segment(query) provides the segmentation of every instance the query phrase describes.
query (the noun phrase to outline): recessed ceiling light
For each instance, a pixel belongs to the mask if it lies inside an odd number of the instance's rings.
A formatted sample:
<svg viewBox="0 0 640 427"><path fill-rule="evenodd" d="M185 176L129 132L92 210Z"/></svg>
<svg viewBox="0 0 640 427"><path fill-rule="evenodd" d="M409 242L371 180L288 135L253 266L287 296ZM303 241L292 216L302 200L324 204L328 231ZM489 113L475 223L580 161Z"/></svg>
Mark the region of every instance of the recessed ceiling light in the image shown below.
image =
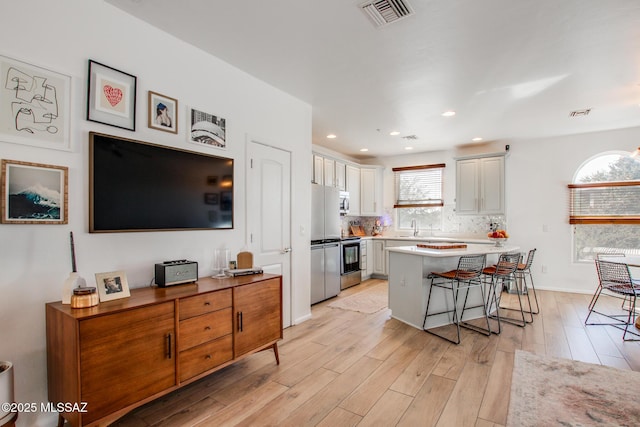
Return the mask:
<svg viewBox="0 0 640 427"><path fill-rule="evenodd" d="M410 146L406 146L408 147L404 147L406 151L407 150L411 150L414 148Z"/></svg>
<svg viewBox="0 0 640 427"><path fill-rule="evenodd" d="M478 142L483 140L484 139L480 137L476 137L471 140L474 142Z"/></svg>
<svg viewBox="0 0 640 427"><path fill-rule="evenodd" d="M334 134L330 134L326 136L328 137L326 138L331 139L335 139L337 136Z"/></svg>
<svg viewBox="0 0 640 427"><path fill-rule="evenodd" d="M450 111L446 111L442 113L442 116L447 117L451 117L455 115L457 113L454 111L448 110Z"/></svg>
<svg viewBox="0 0 640 427"><path fill-rule="evenodd" d="M364 148L360 149L361 152L365 152L370 151L366 148Z"/></svg>
<svg viewBox="0 0 640 427"><path fill-rule="evenodd" d="M400 132L398 131L393 131L388 135L395 136L396 136L400 134Z"/></svg>

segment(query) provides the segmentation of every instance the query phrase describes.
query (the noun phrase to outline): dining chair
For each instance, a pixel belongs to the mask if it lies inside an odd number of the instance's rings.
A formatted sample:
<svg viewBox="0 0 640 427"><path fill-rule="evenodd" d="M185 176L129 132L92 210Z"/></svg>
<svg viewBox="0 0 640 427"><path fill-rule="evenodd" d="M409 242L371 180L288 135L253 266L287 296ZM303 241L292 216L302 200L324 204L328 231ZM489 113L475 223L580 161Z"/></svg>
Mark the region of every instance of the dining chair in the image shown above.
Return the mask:
<svg viewBox="0 0 640 427"><path fill-rule="evenodd" d="M629 330L629 325L634 326L636 315L636 300L639 293L640 295L640 280L632 278L627 264L623 262L618 262L606 261L596 258L595 263L599 281L599 284L593 297L589 307L589 312L585 319L585 325L605 325L612 326L624 331L623 336L623 341L636 341L640 340L640 334L633 330ZM629 306L620 308L621 313L616 314L610 312L606 312L596 310L596 306L603 292L610 296L622 299L629 298ZM611 319L611 322L601 321L589 323L589 319L593 313ZM632 334L635 338L626 339L628 334Z"/></svg>
<svg viewBox="0 0 640 427"><path fill-rule="evenodd" d="M614 258L623 257L627 256L623 253L617 252L600 252L596 254L595 259L599 260L603 260L603 258ZM593 296L589 305L589 310L592 309L596 299L596 295L599 295L598 290L601 289L601 283L598 279L598 287L596 291ZM626 303L627 298L628 297L624 296L621 303L622 308ZM599 278L598 264L596 262L596 267ZM625 260L619 260L622 262Z"/></svg>
<svg viewBox="0 0 640 427"><path fill-rule="evenodd" d="M486 261L486 254L478 255L460 256L456 269L444 272L432 272L426 277L432 281L429 290L423 325L423 330L458 345L461 341L460 328L463 327L489 336L491 332L485 304L485 296L484 287L480 277ZM456 338L453 339L435 331L447 325L427 328L427 321L429 317L436 316L451 313L450 323L456 326ZM433 288L441 288L451 295L452 308L436 312L429 312ZM482 313L487 326L485 328L475 325L463 320L465 311L475 308L482 308ZM482 304L467 306L469 291L472 287L480 290ZM462 290L464 293L464 299L459 311Z"/></svg>
<svg viewBox="0 0 640 427"><path fill-rule="evenodd" d="M501 321L503 321L523 327L534 320L531 312L531 306L529 298L529 314L532 320L528 321L525 318L525 311L522 304L522 291L518 287L516 276L516 270L521 262L522 256L520 253L502 253L499 258L497 264L484 268L482 272L482 276L489 289L486 304L489 318L497 320L498 328L497 332L492 330L496 334L501 333ZM504 287L512 283L516 286L519 305L519 311L521 314L522 320L512 318L500 315L500 310L505 308L500 305L502 297L502 291Z"/></svg>

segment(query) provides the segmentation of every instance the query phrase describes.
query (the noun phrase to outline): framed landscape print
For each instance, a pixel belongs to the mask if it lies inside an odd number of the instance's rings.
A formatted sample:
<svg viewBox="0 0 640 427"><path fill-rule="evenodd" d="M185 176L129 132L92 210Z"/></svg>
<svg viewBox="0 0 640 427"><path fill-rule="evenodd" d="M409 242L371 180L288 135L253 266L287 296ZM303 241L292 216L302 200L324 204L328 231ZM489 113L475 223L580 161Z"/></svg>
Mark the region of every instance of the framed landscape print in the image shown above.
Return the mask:
<svg viewBox="0 0 640 427"><path fill-rule="evenodd" d="M136 99L136 91L137 77L91 60L89 60L88 77L87 120L105 124L129 130L135 131Z"/></svg>
<svg viewBox="0 0 640 427"><path fill-rule="evenodd" d="M43 68L0 55L0 137L3 141L69 151L71 147L70 141L71 95L71 77Z"/></svg>
<svg viewBox="0 0 640 427"><path fill-rule="evenodd" d="M2 160L1 167L2 182L1 195L1 203L2 217L0 222L7 224L68 224L68 168L66 167L8 160Z"/></svg>
<svg viewBox="0 0 640 427"><path fill-rule="evenodd" d="M114 272L98 273L95 274L97 287L98 288L99 298L101 302L130 297L130 292L125 271L112 271Z"/></svg>
<svg viewBox="0 0 640 427"><path fill-rule="evenodd" d="M148 93L148 127L155 129L173 133L178 133L178 100L150 91Z"/></svg>
<svg viewBox="0 0 640 427"><path fill-rule="evenodd" d="M189 117L190 121L190 128L188 133L189 141L196 144L200 144L214 147L222 149L226 149L226 119L191 108Z"/></svg>

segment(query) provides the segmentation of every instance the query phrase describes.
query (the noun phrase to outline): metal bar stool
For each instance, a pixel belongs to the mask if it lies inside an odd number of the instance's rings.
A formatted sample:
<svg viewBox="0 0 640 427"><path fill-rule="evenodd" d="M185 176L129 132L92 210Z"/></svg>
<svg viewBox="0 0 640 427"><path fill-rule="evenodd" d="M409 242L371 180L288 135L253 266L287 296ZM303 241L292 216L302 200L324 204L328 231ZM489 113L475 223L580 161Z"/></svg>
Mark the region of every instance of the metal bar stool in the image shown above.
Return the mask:
<svg viewBox="0 0 640 427"><path fill-rule="evenodd" d="M427 304L423 326L423 330L455 344L460 344L460 326L489 336L491 332L485 304L485 294L481 276L482 271L485 265L486 254L470 256L460 256L457 269L445 272L431 272L427 278L431 279L431 285L429 289ZM456 325L456 340L435 332L438 327L430 328L426 327L428 317L452 313L451 323ZM452 308L436 312L429 311L432 300L432 290L437 287L451 292ZM481 308L487 325L486 329L469 323L462 320L466 309ZM467 307L469 289L475 287L480 289L482 304ZM458 308L461 295L460 291L464 291L464 298L460 313Z"/></svg>
<svg viewBox="0 0 640 427"><path fill-rule="evenodd" d="M629 326L635 324L636 312L636 300L639 293L640 295L640 280L634 279L631 276L628 265L622 262L618 263L596 259L595 262L599 280L599 284L590 304L589 308L589 312L585 320L585 325L606 325L613 326L624 331L623 336L623 341L636 341L640 340L640 335L632 330L629 330ZM612 296L623 299L629 298L629 306L621 309L624 313L618 314L606 313L595 309L598 300L604 290L609 292ZM588 320L592 312L610 319L614 322L595 322L589 323ZM630 334L638 338L626 338L627 334Z"/></svg>
<svg viewBox="0 0 640 427"><path fill-rule="evenodd" d="M500 255L499 259L497 264L483 269L482 273L485 280L485 283L489 285L489 293L487 297L487 304L488 317L497 320L498 326L497 332L491 331L498 334L501 333L501 320L523 327L528 323L525 318L525 311L523 307L521 298L522 290L518 288L516 277L516 271L518 266L521 262L521 253L505 253ZM513 281L516 285L518 300L520 308L518 311L521 313L522 320L500 316L500 309L504 309L500 305L503 285ZM529 299L529 313L532 322L531 305ZM495 306L495 314L491 314L494 308ZM497 286L500 282L500 287Z"/></svg>
<svg viewBox="0 0 640 427"><path fill-rule="evenodd" d="M530 290L533 293L535 305L535 310L532 309L530 297L529 300L529 314L539 314L539 305L532 275L531 268L535 253L536 253L535 247L528 252L526 263L519 263L515 273L517 281L521 283L521 289L523 293L528 294ZM529 277L530 287L527 282L527 275Z"/></svg>

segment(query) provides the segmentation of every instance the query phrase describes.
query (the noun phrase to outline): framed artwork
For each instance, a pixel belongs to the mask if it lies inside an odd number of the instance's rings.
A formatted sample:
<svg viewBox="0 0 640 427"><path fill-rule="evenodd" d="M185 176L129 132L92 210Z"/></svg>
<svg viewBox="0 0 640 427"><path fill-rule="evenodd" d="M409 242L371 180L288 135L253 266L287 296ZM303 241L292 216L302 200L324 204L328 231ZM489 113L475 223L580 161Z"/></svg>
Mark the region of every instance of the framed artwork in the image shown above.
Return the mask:
<svg viewBox="0 0 640 427"><path fill-rule="evenodd" d="M1 203L2 217L0 222L6 224L68 224L68 168L63 166L57 166L3 159L1 165L1 176L2 180L1 197Z"/></svg>
<svg viewBox="0 0 640 427"><path fill-rule="evenodd" d="M188 134L189 141L196 144L205 145L222 149L226 149L226 119L207 113L191 108L189 116L190 123L190 128Z"/></svg>
<svg viewBox="0 0 640 427"><path fill-rule="evenodd" d="M130 292L125 272L123 271L112 271L114 272L98 273L95 274L97 287L99 294L99 298L101 302L130 297Z"/></svg>
<svg viewBox="0 0 640 427"><path fill-rule="evenodd" d="M178 100L150 91L148 93L148 127L150 128L178 134Z"/></svg>
<svg viewBox="0 0 640 427"><path fill-rule="evenodd" d="M70 138L71 98L71 77L43 68L3 56L0 56L0 137L3 141L69 151L71 150Z"/></svg>
<svg viewBox="0 0 640 427"><path fill-rule="evenodd" d="M87 120L129 130L135 131L136 93L137 77L91 60L89 60L88 73Z"/></svg>
<svg viewBox="0 0 640 427"><path fill-rule="evenodd" d="M230 211L232 206L232 191L223 191L221 192L220 203L220 210L223 211Z"/></svg>
<svg viewBox="0 0 640 427"><path fill-rule="evenodd" d="M205 193L205 204L213 205L217 205L219 202L219 197L218 193Z"/></svg>

